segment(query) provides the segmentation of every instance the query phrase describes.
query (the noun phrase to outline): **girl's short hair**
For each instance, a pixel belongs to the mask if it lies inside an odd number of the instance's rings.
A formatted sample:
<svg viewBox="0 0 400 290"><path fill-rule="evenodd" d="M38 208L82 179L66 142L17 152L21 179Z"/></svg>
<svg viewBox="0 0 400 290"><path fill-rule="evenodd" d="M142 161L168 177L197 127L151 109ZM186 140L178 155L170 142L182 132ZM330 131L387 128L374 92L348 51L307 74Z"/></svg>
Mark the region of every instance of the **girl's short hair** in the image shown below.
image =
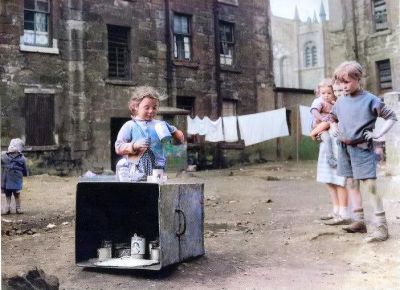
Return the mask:
<svg viewBox="0 0 400 290"><path fill-rule="evenodd" d="M163 96L154 88L150 86L140 86L133 89L130 94L131 97L128 103L128 107L133 117L134 116L136 115L136 108L145 97L147 97L158 101L158 103Z"/></svg>
<svg viewBox="0 0 400 290"><path fill-rule="evenodd" d="M332 79L328 78L324 78L319 82L314 91L316 97L318 97L320 94L320 88L323 87L330 87L332 90L333 92L333 83L334 83Z"/></svg>
<svg viewBox="0 0 400 290"><path fill-rule="evenodd" d="M363 73L362 71L362 67L358 62L354 61L345 61L336 68L334 72L334 79L336 80L343 81L349 78L360 81Z"/></svg>

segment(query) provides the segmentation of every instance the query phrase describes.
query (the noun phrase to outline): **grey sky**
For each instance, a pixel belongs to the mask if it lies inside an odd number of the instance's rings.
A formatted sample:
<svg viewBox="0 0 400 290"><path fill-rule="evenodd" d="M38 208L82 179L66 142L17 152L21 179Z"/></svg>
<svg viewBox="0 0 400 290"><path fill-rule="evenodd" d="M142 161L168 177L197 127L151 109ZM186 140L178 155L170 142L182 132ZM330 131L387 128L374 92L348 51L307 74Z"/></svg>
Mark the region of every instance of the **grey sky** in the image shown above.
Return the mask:
<svg viewBox="0 0 400 290"><path fill-rule="evenodd" d="M294 17L295 5L297 5L299 13L300 19L304 21L309 17L313 18L314 10L317 12L317 17L319 17L319 11L321 3L321 0L270 0L272 14L278 16L291 19ZM329 19L328 0L322 0L324 4L326 13Z"/></svg>

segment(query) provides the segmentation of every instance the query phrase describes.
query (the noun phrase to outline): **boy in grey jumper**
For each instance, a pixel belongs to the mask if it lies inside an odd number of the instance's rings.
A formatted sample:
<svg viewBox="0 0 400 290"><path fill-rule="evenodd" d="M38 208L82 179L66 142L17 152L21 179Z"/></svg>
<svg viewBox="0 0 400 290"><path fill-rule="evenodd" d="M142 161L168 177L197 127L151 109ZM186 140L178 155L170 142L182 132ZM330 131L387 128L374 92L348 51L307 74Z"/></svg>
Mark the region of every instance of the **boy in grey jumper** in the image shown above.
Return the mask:
<svg viewBox="0 0 400 290"><path fill-rule="evenodd" d="M380 138L390 130L397 120L395 113L382 102L380 98L368 92L361 89L360 81L362 76L362 68L360 64L354 61L343 62L335 71L334 78L342 86L345 95L336 102L332 110L331 115L339 124L334 126L339 139L341 143L339 146L337 171L338 175L347 177L346 184L352 203L355 221L351 224L343 228L346 232L355 233L365 233L367 230L364 220L364 216L362 204L362 198L360 190L360 180L366 183L368 190L371 194L375 217L376 226L374 230L366 239L367 242L376 242L383 241L388 239L388 229L381 196L378 193L376 189L376 160L372 144L373 139ZM373 131L377 117L381 117L386 120L380 131L375 133Z"/></svg>

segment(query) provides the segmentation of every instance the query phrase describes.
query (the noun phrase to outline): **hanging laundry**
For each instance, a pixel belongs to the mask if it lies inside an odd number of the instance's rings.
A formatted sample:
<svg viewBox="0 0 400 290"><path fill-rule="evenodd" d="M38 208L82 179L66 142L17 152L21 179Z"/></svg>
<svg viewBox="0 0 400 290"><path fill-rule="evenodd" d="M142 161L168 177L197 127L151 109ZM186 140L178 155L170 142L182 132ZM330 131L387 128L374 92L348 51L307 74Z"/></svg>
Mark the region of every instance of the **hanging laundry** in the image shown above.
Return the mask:
<svg viewBox="0 0 400 290"><path fill-rule="evenodd" d="M223 141L224 139L222 122L222 118L218 118L216 121L212 121L210 118L207 125L207 133L205 137L205 140L211 142L216 142Z"/></svg>
<svg viewBox="0 0 400 290"><path fill-rule="evenodd" d="M313 119L313 117L310 111L311 109L311 107L300 105L299 104L300 119L301 125L301 129L302 135L304 135L309 136L311 132L311 128Z"/></svg>
<svg viewBox="0 0 400 290"><path fill-rule="evenodd" d="M198 130L197 126L196 125L196 117L194 118L189 117L191 116L187 116L187 133L191 135L193 135L197 134Z"/></svg>
<svg viewBox="0 0 400 290"><path fill-rule="evenodd" d="M289 135L286 117L286 108L282 108L277 110L260 113L245 115L238 117L239 127L241 138L244 140L245 146L256 144L268 140L275 138Z"/></svg>
<svg viewBox="0 0 400 290"><path fill-rule="evenodd" d="M208 124L210 119L206 116L202 119L201 120L198 116L195 117L199 119L196 121L198 125L197 125L198 130L198 134L201 135L205 135L207 134Z"/></svg>
<svg viewBox="0 0 400 290"><path fill-rule="evenodd" d="M238 141L237 126L237 117L235 116L231 116L227 117L222 117L223 123L224 141L229 142L236 142Z"/></svg>
<svg viewBox="0 0 400 290"><path fill-rule="evenodd" d="M187 133L193 135L197 135L195 134L202 135L206 135L207 133L207 131L209 119L208 117L203 117L205 118L201 119L197 116L194 118L193 119L188 116L187 117Z"/></svg>

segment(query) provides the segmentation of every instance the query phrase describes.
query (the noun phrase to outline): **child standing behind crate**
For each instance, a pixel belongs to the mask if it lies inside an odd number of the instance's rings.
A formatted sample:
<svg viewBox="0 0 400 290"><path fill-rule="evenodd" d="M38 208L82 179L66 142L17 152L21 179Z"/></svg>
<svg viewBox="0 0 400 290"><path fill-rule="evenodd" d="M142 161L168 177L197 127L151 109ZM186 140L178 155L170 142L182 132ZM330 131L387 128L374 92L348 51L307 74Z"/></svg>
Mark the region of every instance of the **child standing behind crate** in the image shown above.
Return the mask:
<svg viewBox="0 0 400 290"><path fill-rule="evenodd" d="M152 87L146 86L141 86L132 91L130 100L128 104L132 119L124 124L119 131L115 145L116 153L126 157L120 162L130 162L130 181L141 181L146 180L146 177L152 175L153 169L165 169L166 165L166 158L163 149L162 143L156 131L156 126L162 125L167 127L174 140L180 143L184 142L184 133L166 122L154 119L158 111L160 100L160 93Z"/></svg>

